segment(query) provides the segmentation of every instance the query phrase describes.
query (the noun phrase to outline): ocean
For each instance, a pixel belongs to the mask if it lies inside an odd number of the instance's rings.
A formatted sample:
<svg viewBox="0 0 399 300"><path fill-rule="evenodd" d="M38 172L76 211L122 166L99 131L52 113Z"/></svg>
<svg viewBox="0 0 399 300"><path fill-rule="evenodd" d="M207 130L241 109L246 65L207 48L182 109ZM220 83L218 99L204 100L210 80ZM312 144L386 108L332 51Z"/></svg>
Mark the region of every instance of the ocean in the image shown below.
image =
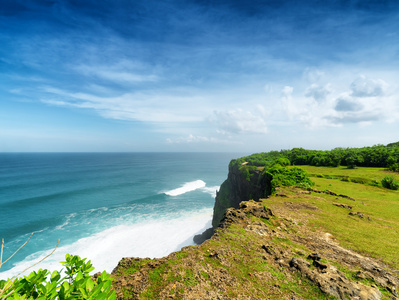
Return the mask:
<svg viewBox="0 0 399 300"><path fill-rule="evenodd" d="M110 273L122 257L162 257L193 243L193 236L211 227L211 223L215 194L221 184L227 177L229 160L243 155L231 153L0 153L0 238L4 239L3 261L24 243L33 232L32 237L27 244L0 269L0 279L10 278L41 259L52 251L60 239L59 246L51 256L39 264L34 269L45 268L51 270L60 270L66 253L77 255L91 260L96 272L105 270ZM30 273L31 269L22 275Z"/></svg>

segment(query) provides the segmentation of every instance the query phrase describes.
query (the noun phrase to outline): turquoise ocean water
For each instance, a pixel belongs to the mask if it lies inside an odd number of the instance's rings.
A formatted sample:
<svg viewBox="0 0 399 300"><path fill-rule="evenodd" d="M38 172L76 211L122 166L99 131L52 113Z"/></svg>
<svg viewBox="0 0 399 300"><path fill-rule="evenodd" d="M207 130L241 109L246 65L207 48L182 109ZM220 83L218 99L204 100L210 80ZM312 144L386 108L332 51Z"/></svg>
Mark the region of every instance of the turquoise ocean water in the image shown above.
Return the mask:
<svg viewBox="0 0 399 300"><path fill-rule="evenodd" d="M59 269L66 253L74 254L90 259L98 272L104 270L111 272L122 257L162 257L187 245L193 244L192 237L210 226L216 190L227 177L229 160L243 155L231 153L0 153L0 236L5 242L3 261L10 255L33 233L31 240L8 262L0 268L0 279L11 277L52 251L60 238L60 243L56 252L35 268Z"/></svg>

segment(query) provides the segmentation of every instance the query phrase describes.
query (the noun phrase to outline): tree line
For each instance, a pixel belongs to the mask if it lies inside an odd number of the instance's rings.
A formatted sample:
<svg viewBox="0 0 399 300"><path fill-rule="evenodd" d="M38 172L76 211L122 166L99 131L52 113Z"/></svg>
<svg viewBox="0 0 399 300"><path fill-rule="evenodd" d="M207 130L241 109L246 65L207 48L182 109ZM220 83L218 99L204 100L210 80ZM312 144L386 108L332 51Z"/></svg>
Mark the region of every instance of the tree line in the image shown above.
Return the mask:
<svg viewBox="0 0 399 300"><path fill-rule="evenodd" d="M343 148L339 147L331 150L309 150L302 148L294 148L290 150L284 150L259 153L237 159L231 161L230 165L241 165L245 163L252 166L264 166L268 167L274 164L277 160L288 159L290 165L307 165L332 167L345 166L349 168L353 168L357 166L362 167L382 167L394 171L399 172L399 142L386 145L375 145L370 147L354 148Z"/></svg>

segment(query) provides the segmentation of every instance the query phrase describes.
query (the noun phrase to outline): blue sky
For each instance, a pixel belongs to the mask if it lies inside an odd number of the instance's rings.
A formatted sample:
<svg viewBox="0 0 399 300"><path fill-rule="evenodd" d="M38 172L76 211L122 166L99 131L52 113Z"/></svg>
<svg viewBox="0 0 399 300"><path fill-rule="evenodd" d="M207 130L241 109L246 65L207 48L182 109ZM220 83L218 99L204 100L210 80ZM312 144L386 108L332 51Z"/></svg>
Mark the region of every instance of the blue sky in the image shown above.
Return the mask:
<svg viewBox="0 0 399 300"><path fill-rule="evenodd" d="M255 152L303 147L310 149L331 149L335 147L357 147L399 141L399 1L232 1L170 0L160 1L144 0L0 0L0 151L214 151Z"/></svg>

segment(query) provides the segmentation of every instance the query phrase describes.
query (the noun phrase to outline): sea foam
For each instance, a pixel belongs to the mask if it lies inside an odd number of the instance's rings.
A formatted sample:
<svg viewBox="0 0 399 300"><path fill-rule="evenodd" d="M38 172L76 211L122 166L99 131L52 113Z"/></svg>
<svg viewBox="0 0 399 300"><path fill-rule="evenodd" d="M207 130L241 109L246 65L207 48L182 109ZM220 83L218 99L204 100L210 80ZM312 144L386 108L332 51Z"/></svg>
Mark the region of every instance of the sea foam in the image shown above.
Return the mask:
<svg viewBox="0 0 399 300"><path fill-rule="evenodd" d="M204 181L200 180L196 180L194 181L188 182L179 188L174 189L169 191L164 192L166 195L171 196L176 196L180 195L202 188L206 186L206 184Z"/></svg>
<svg viewBox="0 0 399 300"><path fill-rule="evenodd" d="M143 257L157 258L165 256L186 246L194 244L192 238L196 234L200 233L211 226L212 210L204 208L198 211L193 211L181 216L171 215L160 218L152 218L144 222L133 224L123 224L111 227L88 237L82 238L69 245L62 245L50 257L33 268L26 271L23 275L40 268L52 271L61 269L60 261L64 261L66 253L77 255L81 257L90 259L95 269L93 273L104 270L110 272L116 267L120 259L124 257ZM6 279L16 275L27 267L32 265L52 251L50 250L37 252L29 256L9 270L0 273L0 279Z"/></svg>

